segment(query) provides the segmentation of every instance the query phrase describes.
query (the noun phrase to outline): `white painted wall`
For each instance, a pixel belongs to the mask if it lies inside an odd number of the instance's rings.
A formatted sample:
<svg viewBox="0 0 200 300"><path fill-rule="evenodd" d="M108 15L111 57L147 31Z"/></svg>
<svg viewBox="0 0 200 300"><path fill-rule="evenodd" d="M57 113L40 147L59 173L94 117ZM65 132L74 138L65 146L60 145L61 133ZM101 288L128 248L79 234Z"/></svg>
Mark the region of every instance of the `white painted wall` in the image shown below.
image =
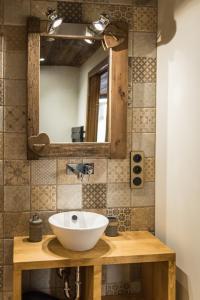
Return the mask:
<svg viewBox="0 0 200 300"><path fill-rule="evenodd" d="M157 97L157 142L156 165L156 234L160 237L168 244L176 250L177 254L177 264L178 268L177 277L178 281L177 288L177 300L200 300L200 236L199 232L200 226L200 38L199 34L200 22L200 0L159 0L159 29L163 38L161 44L158 48L158 74Z"/></svg>
<svg viewBox="0 0 200 300"><path fill-rule="evenodd" d="M88 93L88 74L89 72L109 55L108 52L103 50L103 47L101 47L81 66L80 70L80 74L79 91L79 98L78 103L79 101L78 108L79 106L78 118L78 122L83 125L86 126L87 107Z"/></svg>
<svg viewBox="0 0 200 300"><path fill-rule="evenodd" d="M71 127L77 126L78 106L79 68L74 67L60 66L42 66L40 69L40 103L39 128L40 132L44 132L48 134L50 138L51 142L71 142Z"/></svg>

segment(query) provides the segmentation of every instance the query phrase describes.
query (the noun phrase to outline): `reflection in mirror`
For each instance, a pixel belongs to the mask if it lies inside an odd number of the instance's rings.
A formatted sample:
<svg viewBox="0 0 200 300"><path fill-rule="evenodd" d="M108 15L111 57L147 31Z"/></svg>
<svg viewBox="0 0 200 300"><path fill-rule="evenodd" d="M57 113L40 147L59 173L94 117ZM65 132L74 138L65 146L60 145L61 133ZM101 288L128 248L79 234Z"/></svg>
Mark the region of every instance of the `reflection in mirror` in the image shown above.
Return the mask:
<svg viewBox="0 0 200 300"><path fill-rule="evenodd" d="M89 44L83 39L68 39L46 36L41 36L40 41L40 88L39 131L47 133L52 143L89 142L104 142L108 141L108 120L109 102L108 98L109 68L109 52L104 50L100 40L96 40Z"/></svg>

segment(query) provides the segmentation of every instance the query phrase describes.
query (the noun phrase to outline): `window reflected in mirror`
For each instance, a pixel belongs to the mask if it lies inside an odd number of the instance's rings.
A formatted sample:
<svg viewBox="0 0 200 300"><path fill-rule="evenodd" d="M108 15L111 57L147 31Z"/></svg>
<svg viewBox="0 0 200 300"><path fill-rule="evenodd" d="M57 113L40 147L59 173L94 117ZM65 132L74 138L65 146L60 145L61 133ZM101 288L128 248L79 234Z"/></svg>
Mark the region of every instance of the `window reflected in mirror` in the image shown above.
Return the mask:
<svg viewBox="0 0 200 300"><path fill-rule="evenodd" d="M108 141L109 103L109 52L104 50L100 40L96 40L91 44L87 43L84 39L67 39L41 36L40 43L40 91L39 114L39 131L48 134L49 138L52 143L91 142L104 142Z"/></svg>

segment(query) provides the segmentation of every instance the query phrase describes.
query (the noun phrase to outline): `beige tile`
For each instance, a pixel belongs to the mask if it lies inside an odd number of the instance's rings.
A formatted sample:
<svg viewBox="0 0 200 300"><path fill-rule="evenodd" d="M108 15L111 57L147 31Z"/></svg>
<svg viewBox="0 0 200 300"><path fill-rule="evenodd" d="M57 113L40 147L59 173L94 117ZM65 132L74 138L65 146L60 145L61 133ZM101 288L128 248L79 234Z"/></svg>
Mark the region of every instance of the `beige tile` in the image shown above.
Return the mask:
<svg viewBox="0 0 200 300"><path fill-rule="evenodd" d="M134 31L152 32L156 32L157 30L157 9L152 7L135 7L134 10L133 21L134 19Z"/></svg>
<svg viewBox="0 0 200 300"><path fill-rule="evenodd" d="M57 1L32 1L31 6L31 16L37 17L41 19L42 20L47 20L46 11L47 13L48 8L56 9L57 7Z"/></svg>
<svg viewBox="0 0 200 300"><path fill-rule="evenodd" d="M27 48L27 30L25 26L6 26L3 28L4 42L4 50L7 51L15 51L24 50L24 52Z"/></svg>
<svg viewBox="0 0 200 300"><path fill-rule="evenodd" d="M36 161L32 161L31 164L31 183L34 185L51 185L56 184L56 160L40 160Z"/></svg>
<svg viewBox="0 0 200 300"><path fill-rule="evenodd" d="M32 186L31 191L31 209L34 210L56 210L56 187L55 185L53 186Z"/></svg>
<svg viewBox="0 0 200 300"><path fill-rule="evenodd" d="M156 60L155 58L147 57L133 57L132 60L132 77L133 83L155 83L156 81Z"/></svg>
<svg viewBox="0 0 200 300"><path fill-rule="evenodd" d="M108 184L108 189L107 202L107 206L110 207L130 207L130 203L131 195L130 185L127 183L114 183L112 184Z"/></svg>
<svg viewBox="0 0 200 300"><path fill-rule="evenodd" d="M3 228L4 228L3 225L4 220L4 216L1 212L0 215L0 238L3 238L3 233L4 235Z"/></svg>
<svg viewBox="0 0 200 300"><path fill-rule="evenodd" d="M30 210L30 188L27 186L5 186L4 189L4 210L7 211L17 211L19 212L26 211Z"/></svg>
<svg viewBox="0 0 200 300"><path fill-rule="evenodd" d="M9 51L5 53L5 57L4 72L5 79L26 79L27 63L26 65L27 59L27 55L25 51Z"/></svg>
<svg viewBox="0 0 200 300"><path fill-rule="evenodd" d="M153 133L133 133L132 136L132 150L135 151L144 151L145 156L148 157L154 157L155 155L155 134Z"/></svg>
<svg viewBox="0 0 200 300"><path fill-rule="evenodd" d="M127 231L131 230L131 209L129 208L108 208L107 211L107 215L110 216L116 216L118 220L118 230L121 231Z"/></svg>
<svg viewBox="0 0 200 300"><path fill-rule="evenodd" d="M148 6L157 7L157 0L134 0L135 7L136 6Z"/></svg>
<svg viewBox="0 0 200 300"><path fill-rule="evenodd" d="M131 203L132 207L141 207L154 206L155 202L155 183L153 182L147 182L143 185L145 186L141 189L133 189L131 192Z"/></svg>
<svg viewBox="0 0 200 300"><path fill-rule="evenodd" d="M4 264L9 265L13 263L13 239L4 239Z"/></svg>
<svg viewBox="0 0 200 300"><path fill-rule="evenodd" d="M122 182L129 182L130 178L130 164L129 159L123 159L125 160L119 159L110 159L112 160L108 160L108 181L109 183Z"/></svg>
<svg viewBox="0 0 200 300"><path fill-rule="evenodd" d="M4 131L7 132L17 132L22 133L26 132L26 107L22 106L6 106L4 110Z"/></svg>
<svg viewBox="0 0 200 300"><path fill-rule="evenodd" d="M157 37L156 33L148 33L134 32L133 47L133 52L135 57L151 57L155 58L156 56L156 49Z"/></svg>
<svg viewBox="0 0 200 300"><path fill-rule="evenodd" d="M3 174L4 176L3 172L4 174L3 167L3 162L4 161L0 160L0 185L3 185Z"/></svg>
<svg viewBox="0 0 200 300"><path fill-rule="evenodd" d="M0 106L0 132L3 132L3 108L4 107Z"/></svg>
<svg viewBox="0 0 200 300"><path fill-rule="evenodd" d="M4 159L3 158L4 145L3 140L3 133L0 133L0 160Z"/></svg>
<svg viewBox="0 0 200 300"><path fill-rule="evenodd" d="M69 164L75 164L82 163L82 159L67 159L69 160L63 159L59 159L58 162L57 176L58 184L80 184L82 183L80 178L77 178L77 175L74 174L70 172L71 173L66 172L66 165Z"/></svg>
<svg viewBox="0 0 200 300"><path fill-rule="evenodd" d="M145 158L144 165L144 180L147 181L152 182L150 181L155 181L155 158Z"/></svg>
<svg viewBox="0 0 200 300"><path fill-rule="evenodd" d="M0 79L0 105L2 106L4 103L4 80L2 79Z"/></svg>
<svg viewBox="0 0 200 300"><path fill-rule="evenodd" d="M128 108L127 115L127 131L128 133L132 132L132 128L133 116L132 108Z"/></svg>
<svg viewBox="0 0 200 300"><path fill-rule="evenodd" d="M88 179L89 182L87 183L106 183L107 181L107 160L105 159L83 159L83 163L93 163L94 165L94 174L90 175Z"/></svg>
<svg viewBox="0 0 200 300"><path fill-rule="evenodd" d="M136 83L134 84L133 85L133 107L155 107L156 105L156 84L154 83Z"/></svg>
<svg viewBox="0 0 200 300"><path fill-rule="evenodd" d="M29 221L30 217L30 213L25 212L23 213L5 213L4 218L4 237L7 238L12 238L15 236L19 236L28 235Z"/></svg>
<svg viewBox="0 0 200 300"><path fill-rule="evenodd" d="M4 184L7 185L20 185L18 186L25 185L29 185L30 183L30 166L29 161L5 161L4 168Z"/></svg>
<svg viewBox="0 0 200 300"><path fill-rule="evenodd" d="M155 108L134 108L133 111L133 126L132 128L133 132L139 132L154 133L156 129L156 112Z"/></svg>
<svg viewBox="0 0 200 300"><path fill-rule="evenodd" d="M17 159L26 159L27 157L27 138L25 134L17 133L5 133L4 136L4 158L8 160Z"/></svg>
<svg viewBox="0 0 200 300"><path fill-rule="evenodd" d="M107 184L97 183L99 184L84 184L82 185L82 189L83 209L90 209L94 208L95 209L99 209L106 208L107 206Z"/></svg>
<svg viewBox="0 0 200 300"><path fill-rule="evenodd" d="M110 0L108 1L110 5L111 4L124 5L132 5L133 0L123 0L123 2L120 0Z"/></svg>
<svg viewBox="0 0 200 300"><path fill-rule="evenodd" d="M13 267L10 265L6 265L5 267L4 265L3 278L3 290L7 292L10 291L12 291L13 287L13 275L12 277L13 273Z"/></svg>
<svg viewBox="0 0 200 300"><path fill-rule="evenodd" d="M4 89L5 105L15 106L20 105L26 105L26 99L27 97L26 92L27 94L26 87L26 81L24 80L5 80Z"/></svg>
<svg viewBox="0 0 200 300"><path fill-rule="evenodd" d="M3 78L3 53L4 52L0 51L0 78Z"/></svg>
<svg viewBox="0 0 200 300"><path fill-rule="evenodd" d="M8 0L4 1L4 24L7 25L26 25L27 19L27 18L30 14L30 0L14 0L16 1L11 0Z"/></svg>
<svg viewBox="0 0 200 300"><path fill-rule="evenodd" d="M0 239L0 265L4 264L3 263L4 252L3 249L4 249L3 244L3 239Z"/></svg>
<svg viewBox="0 0 200 300"><path fill-rule="evenodd" d="M155 215L155 208L153 207L145 207L141 208L134 208L132 209L131 228L133 230L143 230L154 231L155 223L154 219Z"/></svg>
<svg viewBox="0 0 200 300"><path fill-rule="evenodd" d="M4 190L3 186L0 186L0 211L1 213L4 209Z"/></svg>
<svg viewBox="0 0 200 300"><path fill-rule="evenodd" d="M82 207L82 186L80 185L58 185L57 188L57 208L60 209L81 209Z"/></svg>

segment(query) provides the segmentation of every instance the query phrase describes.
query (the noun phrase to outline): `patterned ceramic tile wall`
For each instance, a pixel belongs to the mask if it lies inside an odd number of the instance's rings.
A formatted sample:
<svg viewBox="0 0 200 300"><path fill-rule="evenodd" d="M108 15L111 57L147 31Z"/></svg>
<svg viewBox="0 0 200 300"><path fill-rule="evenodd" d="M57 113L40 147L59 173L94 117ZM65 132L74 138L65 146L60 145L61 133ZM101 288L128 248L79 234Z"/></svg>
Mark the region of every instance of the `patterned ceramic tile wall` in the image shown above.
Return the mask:
<svg viewBox="0 0 200 300"><path fill-rule="evenodd" d="M50 233L48 222L48 217L58 210L85 209L105 214L115 214L119 220L119 230L154 230L155 158L155 136L156 46L156 34L157 20L156 0L67 0L63 1L49 0L0 0L0 299L12 299L12 251L14 235L23 235L28 233L28 221L33 212L39 212L44 221L44 233ZM26 161L26 99L27 37L26 21L28 16L36 16L46 20L45 12L49 7L58 9L59 14L65 18L65 22L92 22L102 13L107 13L112 20L120 20L127 21L129 25L129 88L127 134L127 156L126 160L88 159L83 158L65 159L61 158L35 161ZM140 291L139 274L133 280L132 273L138 273L135 268L122 268L123 271L113 271L108 268L103 281L103 292L108 294L135 293ZM25 273L24 288L40 289L58 296L60 300L63 294L62 287L53 271L45 270ZM129 190L129 154L131 150L143 150L145 155L144 173L145 183L143 190ZM66 174L65 168L67 163L79 163L88 162L94 163L94 174L83 183L74 174ZM115 283L115 274L119 275Z"/></svg>

